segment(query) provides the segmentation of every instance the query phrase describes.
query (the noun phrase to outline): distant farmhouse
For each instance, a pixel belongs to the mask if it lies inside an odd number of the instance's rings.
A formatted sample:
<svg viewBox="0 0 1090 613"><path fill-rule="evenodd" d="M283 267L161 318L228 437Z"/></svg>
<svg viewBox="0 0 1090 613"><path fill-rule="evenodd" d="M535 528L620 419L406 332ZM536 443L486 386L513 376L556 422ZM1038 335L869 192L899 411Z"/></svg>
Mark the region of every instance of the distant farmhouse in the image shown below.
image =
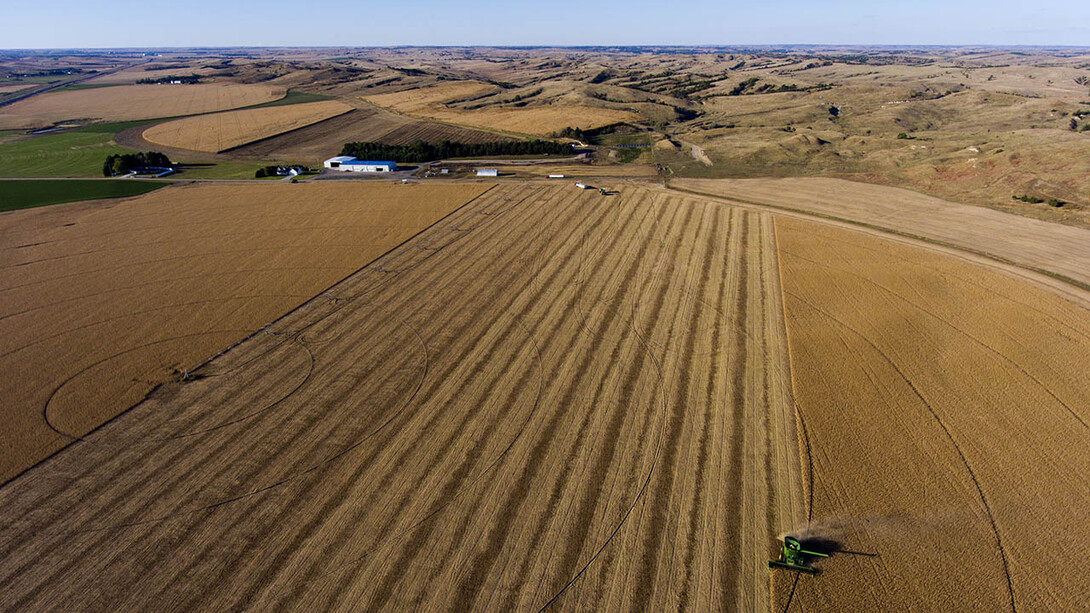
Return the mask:
<svg viewBox="0 0 1090 613"><path fill-rule="evenodd" d="M376 173L393 172L396 168L397 164L393 161L363 161L351 156L337 156L324 161L324 167L331 169L348 172L361 172Z"/></svg>

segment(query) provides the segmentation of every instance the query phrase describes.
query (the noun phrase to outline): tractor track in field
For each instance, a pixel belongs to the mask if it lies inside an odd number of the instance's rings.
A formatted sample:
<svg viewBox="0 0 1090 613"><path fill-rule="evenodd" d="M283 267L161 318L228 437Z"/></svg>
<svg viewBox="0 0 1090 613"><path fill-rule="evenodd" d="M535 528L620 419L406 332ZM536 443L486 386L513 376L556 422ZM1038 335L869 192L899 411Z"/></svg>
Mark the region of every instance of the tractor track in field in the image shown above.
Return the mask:
<svg viewBox="0 0 1090 613"><path fill-rule="evenodd" d="M795 300L821 313L828 319L867 343L898 375L920 401L942 431L945 437L955 450L971 481L982 505L995 540L995 546L999 554L1011 611L1017 611L1007 551L1003 543L993 510L976 473L970 464L963 450L946 424L920 390L901 369L892 358L864 334L840 319L796 294L784 292Z"/></svg>
<svg viewBox="0 0 1090 613"><path fill-rule="evenodd" d="M723 479L743 444L772 455L763 416L774 399L752 356L770 351L764 299L768 216L632 186L607 199L555 185L500 186L191 371L194 382L165 385L137 407L96 431L0 494L5 519L0 529L0 598L31 610L71 596L123 610L168 603L175 609L503 608L510 610L566 610L583 601L599 608L663 608L679 597L664 586L676 582L690 608L709 608L753 599L741 592L763 589L724 576L741 571L738 563L717 558L716 549L735 546L745 504L771 508L781 485L760 489L761 500L739 493L756 481ZM767 473L784 469L767 456L751 469ZM210 573L225 569L231 580L209 583ZM505 589L515 576L536 578Z"/></svg>

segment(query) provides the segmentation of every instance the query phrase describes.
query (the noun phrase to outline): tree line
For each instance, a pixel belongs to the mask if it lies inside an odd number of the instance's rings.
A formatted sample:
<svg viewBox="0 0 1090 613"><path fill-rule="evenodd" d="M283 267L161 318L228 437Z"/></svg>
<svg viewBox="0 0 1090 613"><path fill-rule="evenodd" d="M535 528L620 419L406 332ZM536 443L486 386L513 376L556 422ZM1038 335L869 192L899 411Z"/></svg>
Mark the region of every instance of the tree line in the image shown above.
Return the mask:
<svg viewBox="0 0 1090 613"><path fill-rule="evenodd" d="M571 154L571 145L550 141L534 139L523 141L509 141L482 143L467 143L445 140L438 143L428 143L418 139L407 145L392 145L375 142L351 142L344 145L341 154L367 160L388 160L409 163L418 163L451 158L484 157L515 155Z"/></svg>

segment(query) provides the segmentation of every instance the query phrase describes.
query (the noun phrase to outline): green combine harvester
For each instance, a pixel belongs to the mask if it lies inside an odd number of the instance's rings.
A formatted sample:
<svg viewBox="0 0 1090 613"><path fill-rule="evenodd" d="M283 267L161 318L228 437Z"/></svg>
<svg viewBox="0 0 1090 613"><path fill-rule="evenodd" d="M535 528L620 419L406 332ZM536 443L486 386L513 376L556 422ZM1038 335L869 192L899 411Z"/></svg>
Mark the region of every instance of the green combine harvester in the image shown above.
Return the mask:
<svg viewBox="0 0 1090 613"><path fill-rule="evenodd" d="M804 550L799 540L789 536L783 537L783 548L780 559L767 562L770 568L782 568L812 574L818 574L818 569L808 564L807 559L808 556L827 558L828 554L817 552Z"/></svg>

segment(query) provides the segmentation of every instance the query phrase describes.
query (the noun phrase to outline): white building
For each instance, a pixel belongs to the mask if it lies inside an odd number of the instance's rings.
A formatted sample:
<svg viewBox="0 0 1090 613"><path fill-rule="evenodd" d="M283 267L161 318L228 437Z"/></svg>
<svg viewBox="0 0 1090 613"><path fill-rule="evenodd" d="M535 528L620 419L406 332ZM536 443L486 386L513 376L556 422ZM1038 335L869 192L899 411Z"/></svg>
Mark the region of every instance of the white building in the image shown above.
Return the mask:
<svg viewBox="0 0 1090 613"><path fill-rule="evenodd" d="M396 162L390 161L363 161L351 156L338 156L324 161L324 167L331 169L348 172L363 172L376 173L393 172L396 168Z"/></svg>
<svg viewBox="0 0 1090 613"><path fill-rule="evenodd" d="M498 170L493 168L492 169L486 168L476 169L476 176L483 177L498 177Z"/></svg>

